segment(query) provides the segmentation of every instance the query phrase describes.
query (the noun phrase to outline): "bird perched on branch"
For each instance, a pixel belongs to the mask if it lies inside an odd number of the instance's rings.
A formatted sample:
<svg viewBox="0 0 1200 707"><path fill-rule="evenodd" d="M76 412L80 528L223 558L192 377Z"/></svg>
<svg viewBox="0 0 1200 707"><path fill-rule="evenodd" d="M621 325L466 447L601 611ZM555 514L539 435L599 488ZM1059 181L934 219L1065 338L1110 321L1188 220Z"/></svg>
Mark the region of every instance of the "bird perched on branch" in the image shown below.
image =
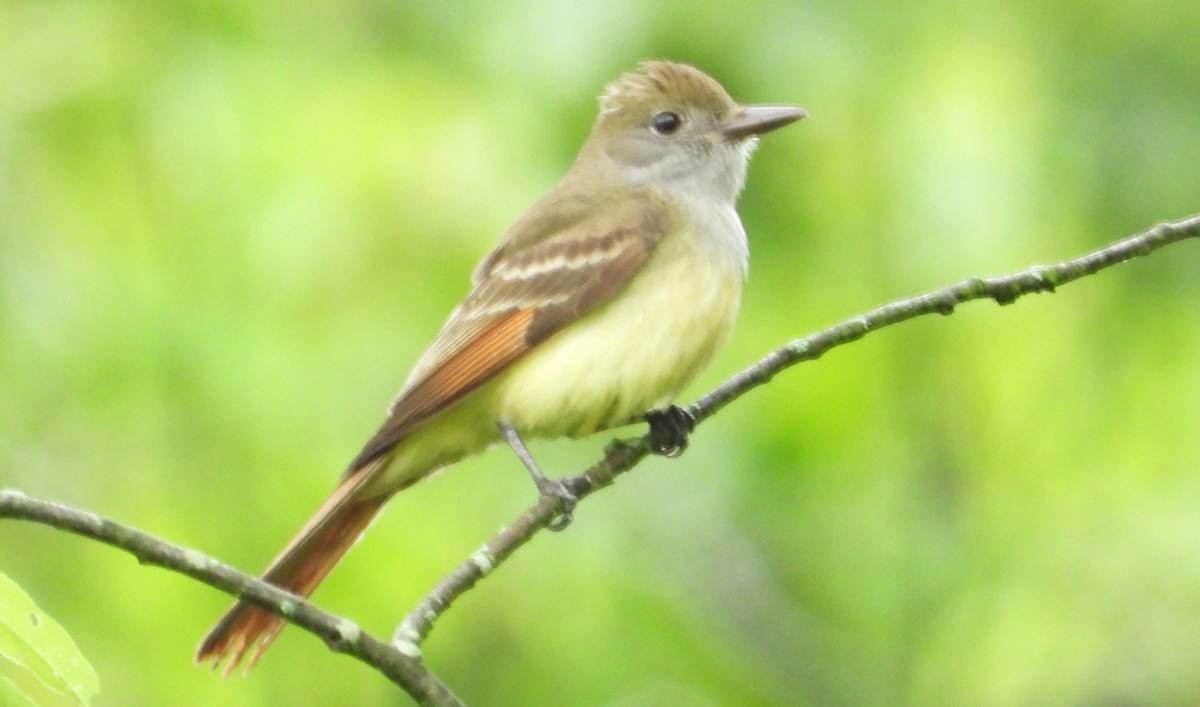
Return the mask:
<svg viewBox="0 0 1200 707"><path fill-rule="evenodd" d="M559 528L568 520L575 500L566 486L541 474L522 439L584 435L643 417L651 423L658 453L673 454L682 449L693 422L683 409L667 406L728 338L736 317L749 256L746 236L735 207L758 136L802 118L806 112L795 107L738 105L715 80L689 65L652 60L610 84L600 98L600 113L575 162L560 182L513 225L474 272L473 286L416 365L380 427L346 469L335 491L268 567L262 579L301 596L310 595L393 495L444 467L504 439L516 451L542 493L562 499ZM249 655L248 671L284 626L283 619L240 600L200 643L195 659L224 665L226 675Z"/></svg>

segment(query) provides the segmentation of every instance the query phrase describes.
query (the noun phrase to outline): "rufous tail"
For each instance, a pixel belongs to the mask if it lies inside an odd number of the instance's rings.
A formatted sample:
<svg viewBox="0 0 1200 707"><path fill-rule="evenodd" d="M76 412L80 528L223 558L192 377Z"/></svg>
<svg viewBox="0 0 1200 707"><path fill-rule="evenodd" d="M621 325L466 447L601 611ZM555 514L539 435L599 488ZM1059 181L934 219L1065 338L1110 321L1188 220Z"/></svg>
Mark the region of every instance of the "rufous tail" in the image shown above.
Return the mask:
<svg viewBox="0 0 1200 707"><path fill-rule="evenodd" d="M356 541L389 498L390 494L358 499L360 489L379 467L385 466L388 460L380 459L347 476L329 498L294 538L272 562L261 579L303 597L309 596ZM198 663L212 661L214 670L224 661L223 675L228 676L249 655L244 672L249 672L285 625L284 619L240 600L229 610L200 643L195 658Z"/></svg>

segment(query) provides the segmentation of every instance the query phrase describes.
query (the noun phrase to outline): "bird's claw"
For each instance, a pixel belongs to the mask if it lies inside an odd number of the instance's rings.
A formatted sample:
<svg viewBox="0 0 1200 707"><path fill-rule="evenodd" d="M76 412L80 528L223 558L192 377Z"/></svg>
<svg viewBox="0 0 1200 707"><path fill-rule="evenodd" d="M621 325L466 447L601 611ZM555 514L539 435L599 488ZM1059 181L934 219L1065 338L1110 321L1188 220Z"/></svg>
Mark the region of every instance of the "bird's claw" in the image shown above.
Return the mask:
<svg viewBox="0 0 1200 707"><path fill-rule="evenodd" d="M578 498L563 481L545 478L543 477L537 484L541 497L550 497L558 499L562 506L560 514L551 521L546 527L553 532L560 532L571 524L573 511L577 504Z"/></svg>
<svg viewBox="0 0 1200 707"><path fill-rule="evenodd" d="M694 430L696 422L695 417L685 409L672 405L666 408L646 413L645 418L650 427L648 443L654 453L671 458L677 457L685 451L689 443L688 436Z"/></svg>

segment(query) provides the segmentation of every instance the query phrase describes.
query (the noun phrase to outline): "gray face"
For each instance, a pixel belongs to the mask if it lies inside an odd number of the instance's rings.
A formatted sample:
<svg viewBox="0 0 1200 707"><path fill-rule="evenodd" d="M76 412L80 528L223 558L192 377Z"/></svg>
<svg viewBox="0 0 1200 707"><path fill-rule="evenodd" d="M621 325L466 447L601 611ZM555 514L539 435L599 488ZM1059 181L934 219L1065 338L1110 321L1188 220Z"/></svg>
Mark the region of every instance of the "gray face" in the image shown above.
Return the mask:
<svg viewBox="0 0 1200 707"><path fill-rule="evenodd" d="M650 112L637 124L612 136L606 146L606 153L629 183L640 184L650 183L672 191L684 190L694 197L733 201L743 186L748 158L757 141L751 138L729 140L723 135L721 122L717 116L694 107L656 109Z"/></svg>

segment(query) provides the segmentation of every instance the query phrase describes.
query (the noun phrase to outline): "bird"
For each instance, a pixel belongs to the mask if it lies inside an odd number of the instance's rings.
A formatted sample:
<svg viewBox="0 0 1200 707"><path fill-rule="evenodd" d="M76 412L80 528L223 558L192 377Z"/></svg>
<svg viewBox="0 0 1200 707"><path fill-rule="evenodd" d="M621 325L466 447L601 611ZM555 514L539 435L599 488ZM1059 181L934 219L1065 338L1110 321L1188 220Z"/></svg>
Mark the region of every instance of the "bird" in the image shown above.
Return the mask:
<svg viewBox="0 0 1200 707"><path fill-rule="evenodd" d="M749 263L749 242L735 207L759 136L805 117L805 110L790 106L739 105L715 79L689 64L652 59L607 85L599 99L599 113L575 160L561 180L518 219L474 271L471 288L417 362L381 425L345 469L333 493L267 567L262 580L308 598L393 495L439 470L502 441L512 447L543 493L563 502L556 530L568 523L575 498L564 484L543 475L525 445L524 438L578 437L641 419L650 423L657 453L675 455L684 447L695 420L672 400L708 363L732 332ZM248 673L284 627L284 619L240 599L201 641L194 658L230 673L245 660Z"/></svg>

